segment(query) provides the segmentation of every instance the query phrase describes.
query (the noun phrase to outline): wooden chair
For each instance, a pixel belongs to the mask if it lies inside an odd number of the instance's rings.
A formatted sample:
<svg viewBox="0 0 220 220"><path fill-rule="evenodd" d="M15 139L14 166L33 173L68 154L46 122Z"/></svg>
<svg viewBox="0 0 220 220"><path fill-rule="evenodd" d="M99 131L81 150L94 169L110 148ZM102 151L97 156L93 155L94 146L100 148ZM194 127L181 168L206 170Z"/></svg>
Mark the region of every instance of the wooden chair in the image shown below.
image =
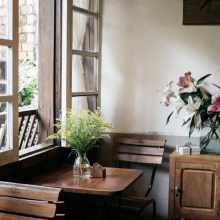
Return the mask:
<svg viewBox="0 0 220 220"><path fill-rule="evenodd" d="M141 163L154 164L153 167L150 183L146 193L145 193L144 197L124 195L122 196L120 212L124 212L137 215L137 219L140 220L142 211L149 205L152 203L153 205L153 219L156 220L156 201L152 198L148 197L153 185L157 164L161 164L163 156L164 151L164 147L165 143L165 140L155 140L139 138L121 137L114 137L113 140L115 144L113 148L114 151L113 155L113 159L119 161L119 167L122 167L122 161L134 162ZM109 197L107 200L108 204L110 203L114 204L118 204L119 198ZM117 206L114 207L117 208Z"/></svg>
<svg viewBox="0 0 220 220"><path fill-rule="evenodd" d="M0 182L0 220L43 220L48 219L61 220L65 220L65 211L64 202L59 200L62 196L62 192L60 188L54 188L37 186L22 184L13 183L5 182Z"/></svg>

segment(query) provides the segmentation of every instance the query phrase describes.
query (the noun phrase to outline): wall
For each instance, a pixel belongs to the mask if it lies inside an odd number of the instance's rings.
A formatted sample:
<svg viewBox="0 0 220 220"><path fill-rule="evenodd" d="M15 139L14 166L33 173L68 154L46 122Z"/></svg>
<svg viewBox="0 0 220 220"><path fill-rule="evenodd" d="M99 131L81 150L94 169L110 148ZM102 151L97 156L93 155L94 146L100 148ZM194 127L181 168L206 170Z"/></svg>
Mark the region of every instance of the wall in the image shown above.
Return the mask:
<svg viewBox="0 0 220 220"><path fill-rule="evenodd" d="M20 18L19 23L19 61L22 61L28 57L28 60L36 60L37 54L37 32L38 34L37 27L37 1L35 0L19 0L19 14Z"/></svg>
<svg viewBox="0 0 220 220"><path fill-rule="evenodd" d="M166 127L165 125L167 116L171 113L172 109L164 107L159 103L162 99L162 94L156 91L164 88L168 80L173 79L177 84L179 77L191 70L193 78L198 79L207 74L214 74L203 85L211 92L220 92L218 89L208 83L212 82L220 85L220 30L219 26L182 26L183 8L183 0L157 0L153 1L147 0L112 0L110 1L104 1L103 36L102 71L102 109L105 116L105 120L110 121L114 124L114 128L113 132L158 134L188 136L188 127L181 127L182 121L182 116L175 120L174 116ZM195 131L194 136L200 136Z"/></svg>
<svg viewBox="0 0 220 220"><path fill-rule="evenodd" d="M101 106L105 120L114 123L114 128L110 134L111 138L102 141L98 154L98 161L105 166L113 166L115 165L111 157L112 151L112 136L117 135L138 136L152 138L163 138L167 140L165 150L165 155L162 165L158 167L156 175L154 187L150 195L157 200L157 210L159 220L167 219L168 208L169 156L174 149L176 144L184 144L189 141L198 144L200 132L194 132L192 138L188 139L188 127L181 127L184 113L181 113L179 118L172 117L169 124L165 127L166 119L173 109L164 107L159 103L162 99L162 94L156 91L164 88L168 80L173 79L177 84L179 77L191 70L193 78L198 79L207 74L213 74L202 86L212 93L217 92L220 94L219 90L210 84L212 82L220 85L220 30L219 26L182 26L183 8L183 0L156 0L152 1L148 0L105 0L103 10L104 15L103 20L102 77L102 95ZM151 173L151 166L147 166L139 164L125 164L126 166L144 170L144 176L128 190L130 194L143 195L146 189ZM151 216L151 206L143 214ZM127 216L127 220L130 218L135 219Z"/></svg>
<svg viewBox="0 0 220 220"><path fill-rule="evenodd" d="M19 63L20 63L27 58L29 60L36 60L37 46L37 34L36 36L37 30L37 1L35 0L19 0ZM0 0L0 38L5 38L6 34L7 24L7 0ZM0 59L5 58L5 54L6 52L2 49L0 47Z"/></svg>

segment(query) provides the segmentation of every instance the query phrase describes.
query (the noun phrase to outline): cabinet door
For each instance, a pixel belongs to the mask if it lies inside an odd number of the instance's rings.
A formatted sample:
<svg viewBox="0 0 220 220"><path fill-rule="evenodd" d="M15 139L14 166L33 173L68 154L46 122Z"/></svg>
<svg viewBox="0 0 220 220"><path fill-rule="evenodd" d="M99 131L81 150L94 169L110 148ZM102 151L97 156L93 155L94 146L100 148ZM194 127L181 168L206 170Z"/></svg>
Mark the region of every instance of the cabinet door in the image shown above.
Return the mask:
<svg viewBox="0 0 220 220"><path fill-rule="evenodd" d="M217 208L215 199L216 191L216 182L218 177L216 175L216 165L214 164L189 163L182 162L176 162L175 189L175 213L190 214L192 215L209 216L217 217L215 213L215 209Z"/></svg>

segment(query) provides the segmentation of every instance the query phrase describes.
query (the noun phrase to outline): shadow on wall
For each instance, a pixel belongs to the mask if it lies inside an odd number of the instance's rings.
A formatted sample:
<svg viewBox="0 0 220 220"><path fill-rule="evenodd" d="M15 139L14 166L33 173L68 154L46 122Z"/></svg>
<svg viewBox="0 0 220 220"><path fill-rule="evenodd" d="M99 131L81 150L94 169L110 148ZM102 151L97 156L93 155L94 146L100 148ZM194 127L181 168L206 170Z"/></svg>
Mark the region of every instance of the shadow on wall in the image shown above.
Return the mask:
<svg viewBox="0 0 220 220"><path fill-rule="evenodd" d="M166 141L165 150L162 164L158 165L155 178L153 187L149 196L153 198L157 201L157 215L159 220L166 220L168 217L168 203L169 181L169 158L170 154L174 151L176 144L184 144L190 141L195 144L199 144L199 138L189 138L181 136L164 136L154 135L134 134L130 134L110 133L110 139L106 138L106 139L100 141L98 151L98 162L102 165L108 167L118 167L117 161L113 161L112 157L113 151L113 137L117 136L138 137L152 139L165 139ZM142 196L145 194L149 185L153 165L144 164L138 163L134 163L124 162L123 167L127 168L144 170L143 176L139 179L132 185L127 188L124 193L126 194ZM143 216L148 217L150 220L152 217L152 207L150 206L143 212ZM129 219L137 219L134 215L133 217L129 217ZM124 219L128 220L127 218Z"/></svg>

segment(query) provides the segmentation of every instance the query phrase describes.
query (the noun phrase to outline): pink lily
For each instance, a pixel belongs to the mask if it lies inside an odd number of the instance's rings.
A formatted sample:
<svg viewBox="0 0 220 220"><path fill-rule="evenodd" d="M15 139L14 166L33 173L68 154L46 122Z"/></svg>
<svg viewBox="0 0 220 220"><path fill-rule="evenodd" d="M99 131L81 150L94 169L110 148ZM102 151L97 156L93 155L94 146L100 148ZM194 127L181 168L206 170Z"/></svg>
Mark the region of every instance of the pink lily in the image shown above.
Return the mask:
<svg viewBox="0 0 220 220"><path fill-rule="evenodd" d="M185 89L190 87L190 92L196 91L196 89L194 85L193 84L194 80L195 79L191 78L190 74L191 76L191 72L190 71L184 74L185 75L184 77L180 77L179 80L180 81L176 84L181 87L179 91L180 93L184 91L182 90L186 90Z"/></svg>
<svg viewBox="0 0 220 220"><path fill-rule="evenodd" d="M169 105L170 103L171 105L170 100L171 97L177 97L173 94L175 93L168 93L170 94L165 94L167 95L163 97L163 102L162 102L165 107L168 107Z"/></svg>
<svg viewBox="0 0 220 220"><path fill-rule="evenodd" d="M163 105L166 107L168 107L170 105L166 102L165 101Z"/></svg>
<svg viewBox="0 0 220 220"><path fill-rule="evenodd" d="M165 96L163 98L163 102L162 102L165 107L168 107L170 103L170 99L171 97L175 97L174 92L172 90L172 85L171 85L173 82L173 80L169 80L167 86L164 88L163 93Z"/></svg>
<svg viewBox="0 0 220 220"><path fill-rule="evenodd" d="M207 110L207 113L210 114L209 111L219 112L220 110L220 96L218 94L214 94L212 97L212 99L213 105L209 106Z"/></svg>

